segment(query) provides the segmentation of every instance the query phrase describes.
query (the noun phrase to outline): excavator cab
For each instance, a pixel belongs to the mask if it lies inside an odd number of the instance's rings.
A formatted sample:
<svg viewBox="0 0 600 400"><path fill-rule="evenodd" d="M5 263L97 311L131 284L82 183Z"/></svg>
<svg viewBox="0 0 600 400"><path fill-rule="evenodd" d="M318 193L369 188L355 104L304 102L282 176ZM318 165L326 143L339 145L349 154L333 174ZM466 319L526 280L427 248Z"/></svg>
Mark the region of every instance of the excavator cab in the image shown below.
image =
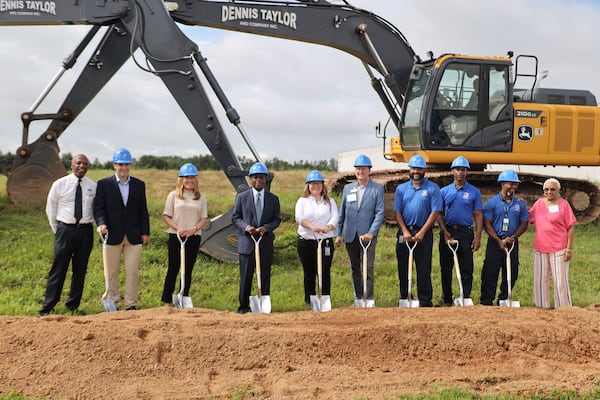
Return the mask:
<svg viewBox="0 0 600 400"><path fill-rule="evenodd" d="M429 163L442 165L449 164L456 155L456 151L480 151L510 152L512 147L512 101L511 86L509 80L511 63L510 59L494 58L476 58L452 55L444 55L438 59L415 64L410 77L403 109L403 115L399 137L392 141L391 157L396 161L405 161L415 151L426 151ZM408 157L402 153L407 152Z"/></svg>

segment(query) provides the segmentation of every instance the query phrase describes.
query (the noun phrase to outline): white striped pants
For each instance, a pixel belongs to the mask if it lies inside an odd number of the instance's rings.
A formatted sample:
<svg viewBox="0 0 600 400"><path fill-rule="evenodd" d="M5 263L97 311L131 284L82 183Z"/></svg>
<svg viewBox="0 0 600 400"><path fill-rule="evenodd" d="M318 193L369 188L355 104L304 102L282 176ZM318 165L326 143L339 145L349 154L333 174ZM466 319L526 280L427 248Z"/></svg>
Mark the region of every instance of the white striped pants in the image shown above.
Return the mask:
<svg viewBox="0 0 600 400"><path fill-rule="evenodd" d="M554 308L572 306L571 295L568 280L569 262L565 261L565 250L551 253L541 253L534 250L533 255L533 295L534 305L543 308L551 308L550 289L550 276L552 276L554 291Z"/></svg>

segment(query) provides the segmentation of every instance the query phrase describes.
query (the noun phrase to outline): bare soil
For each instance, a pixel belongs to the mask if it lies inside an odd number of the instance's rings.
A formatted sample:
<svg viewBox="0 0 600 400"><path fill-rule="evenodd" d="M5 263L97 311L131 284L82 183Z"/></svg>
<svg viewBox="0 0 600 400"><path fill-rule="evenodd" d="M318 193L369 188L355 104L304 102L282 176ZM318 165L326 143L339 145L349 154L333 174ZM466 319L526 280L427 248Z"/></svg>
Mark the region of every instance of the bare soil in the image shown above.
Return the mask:
<svg viewBox="0 0 600 400"><path fill-rule="evenodd" d="M456 387L475 391L479 394L516 394L525 396L562 390L586 393L596 389L600 381L600 305L579 308L544 310L528 307L516 308L478 307L418 309L379 308L372 309L336 308L329 313L297 312L240 315L231 312L202 309L178 310L170 307L82 316L0 317L0 394L14 391L27 396L57 399L194 399L206 398L315 399L381 399L403 393L416 393L432 388Z"/></svg>

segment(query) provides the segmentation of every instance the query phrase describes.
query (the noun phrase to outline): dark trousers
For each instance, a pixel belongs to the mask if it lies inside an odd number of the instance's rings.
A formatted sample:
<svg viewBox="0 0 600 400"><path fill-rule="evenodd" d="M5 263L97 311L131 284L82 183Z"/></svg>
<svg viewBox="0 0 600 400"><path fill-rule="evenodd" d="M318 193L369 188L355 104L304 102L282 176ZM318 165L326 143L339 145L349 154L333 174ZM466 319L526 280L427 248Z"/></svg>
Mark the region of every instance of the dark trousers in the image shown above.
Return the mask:
<svg viewBox="0 0 600 400"><path fill-rule="evenodd" d="M180 271L181 260L180 255L181 245L176 234L169 234L168 241L168 266L167 273L165 278L162 299L163 303L171 303L176 283L177 277ZM185 275L183 296L189 296L192 279L192 273L200 247L201 239L201 235L195 235L188 238L185 243Z"/></svg>
<svg viewBox="0 0 600 400"><path fill-rule="evenodd" d="M255 251L249 254L239 254L240 276L240 283L239 298L240 308L245 309L249 308L249 298L251 294L253 277L256 266L255 259ZM272 257L273 256L272 249L269 251L263 251L263 243L260 243L260 250L261 282L261 295L270 295L270 281Z"/></svg>
<svg viewBox="0 0 600 400"><path fill-rule="evenodd" d="M481 291L480 304L485 305L492 305L495 297L499 273L502 269L502 278L500 286L500 292L497 300L505 300L508 296L508 289L506 273L506 252L500 248L496 240L488 239L486 249L486 253L481 275L482 282L481 287ZM518 277L518 241L515 241L514 248L511 253L511 289L513 289Z"/></svg>
<svg viewBox="0 0 600 400"><path fill-rule="evenodd" d="M416 278L419 303L422 307L432 307L432 291L431 272L432 258L433 236L432 230L429 230L425 235L422 241L416 245L413 251L413 256L416 267ZM405 242L401 231L399 231L397 237L396 248L400 293L400 299L408 299L408 269L413 267L408 265L409 257L409 250Z"/></svg>
<svg viewBox="0 0 600 400"><path fill-rule="evenodd" d="M40 312L50 312L59 301L68 269L69 263L72 262L72 277L69 295L66 301L67 308L74 310L78 308L80 304L82 296L89 257L93 246L93 228L92 224L83 224L78 226L59 223L54 238L54 249L53 262L48 275L44 304Z"/></svg>
<svg viewBox="0 0 600 400"><path fill-rule="evenodd" d="M363 253L364 251L360 243L359 237L355 236L354 241L345 243L351 266L351 276L355 294L354 292L355 299L363 299L363 287L362 264ZM376 250L376 243L371 243L367 250L367 300L374 300L374 262ZM367 245L364 242L363 245Z"/></svg>
<svg viewBox="0 0 600 400"><path fill-rule="evenodd" d="M449 225L448 230L454 239L458 240L458 245L457 256L460 268L463 291L464 298L470 298L471 294L473 278L473 253L471 250L471 245L474 238L474 234L472 229L468 227L458 227L454 228ZM442 301L447 304L452 304L453 300L452 288L452 284L454 272L454 263L453 254L445 241L444 233L440 231L439 251L440 259L442 294Z"/></svg>
<svg viewBox="0 0 600 400"><path fill-rule="evenodd" d="M304 298L306 304L310 304L310 295L316 295L316 280L318 279L317 262L317 252L318 240L306 240L300 237L297 242L297 249L299 257L303 266L304 276ZM330 273L334 250L333 241L330 237L323 240L321 244L322 254L322 295L330 295L331 284Z"/></svg>

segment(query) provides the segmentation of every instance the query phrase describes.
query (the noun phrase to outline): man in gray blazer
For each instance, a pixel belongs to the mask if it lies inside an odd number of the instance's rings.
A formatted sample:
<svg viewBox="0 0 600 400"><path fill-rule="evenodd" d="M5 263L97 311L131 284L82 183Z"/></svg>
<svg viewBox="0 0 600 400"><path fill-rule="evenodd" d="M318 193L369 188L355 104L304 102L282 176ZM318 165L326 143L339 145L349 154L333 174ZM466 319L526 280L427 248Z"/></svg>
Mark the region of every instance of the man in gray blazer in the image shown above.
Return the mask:
<svg viewBox="0 0 600 400"><path fill-rule="evenodd" d="M336 229L336 245L340 246L343 240L346 246L351 266L351 275L354 287L355 305L359 305L358 300L363 298L363 290L361 264L363 247L370 243L367 249L367 303L360 306L374 307L374 259L378 232L384 219L384 190L383 185L371 181L369 177L372 166L371 160L366 155L360 154L354 162L356 182L345 185L340 206L338 223Z"/></svg>
<svg viewBox="0 0 600 400"><path fill-rule="evenodd" d="M279 197L266 190L266 181L268 170L264 164L257 162L250 167L249 174L252 188L238 194L235 201L232 213L232 222L238 229L238 247L240 270L239 308L238 312L243 314L251 311L249 306L253 275L255 268L255 244L251 236L257 237L262 236L259 246L260 254L261 278L261 285L262 295L270 295L270 277L273 252L273 244L275 236L273 232L281 223Z"/></svg>

